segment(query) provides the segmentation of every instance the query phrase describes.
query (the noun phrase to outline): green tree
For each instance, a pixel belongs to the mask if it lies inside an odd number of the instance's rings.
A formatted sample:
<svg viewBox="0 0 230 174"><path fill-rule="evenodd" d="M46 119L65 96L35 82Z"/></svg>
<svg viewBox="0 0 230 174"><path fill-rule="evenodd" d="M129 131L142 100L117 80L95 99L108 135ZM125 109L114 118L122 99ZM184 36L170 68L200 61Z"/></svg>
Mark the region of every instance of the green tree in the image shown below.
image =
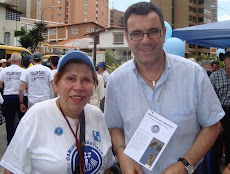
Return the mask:
<svg viewBox="0 0 230 174"><path fill-rule="evenodd" d="M29 30L29 32L28 33L25 29L21 28L21 31L15 31L15 36L20 36L20 37L19 41L22 46L22 47L29 48L34 52L36 48L37 48L39 43L44 42L45 38L46 37L44 37L48 30L47 25L47 24L42 21L38 22L35 22L35 25L33 29Z"/></svg>
<svg viewBox="0 0 230 174"><path fill-rule="evenodd" d="M32 52L34 52L40 42L41 45L41 41L42 43L45 39L45 37L44 37L48 30L47 25L47 24L42 21L38 22L35 22L35 26L31 31L30 29L29 33L32 37L33 39L33 43L31 47Z"/></svg>
<svg viewBox="0 0 230 174"><path fill-rule="evenodd" d="M106 50L105 55L105 62L107 66L107 70L110 74L111 73L121 65L121 63L115 59L115 52L111 50Z"/></svg>

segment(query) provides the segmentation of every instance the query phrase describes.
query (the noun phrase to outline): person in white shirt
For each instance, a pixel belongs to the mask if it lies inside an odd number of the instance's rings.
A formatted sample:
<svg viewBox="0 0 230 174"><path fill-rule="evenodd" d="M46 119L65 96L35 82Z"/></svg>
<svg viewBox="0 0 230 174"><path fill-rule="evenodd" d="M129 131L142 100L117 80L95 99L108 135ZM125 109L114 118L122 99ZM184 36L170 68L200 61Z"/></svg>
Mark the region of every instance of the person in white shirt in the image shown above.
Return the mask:
<svg viewBox="0 0 230 174"><path fill-rule="evenodd" d="M100 107L100 103L102 99L103 99L105 95L104 86L104 81L102 76L97 74L98 81L98 85L96 86L95 84L93 94L90 100L90 104L91 104L98 107L99 109Z"/></svg>
<svg viewBox="0 0 230 174"><path fill-rule="evenodd" d="M5 119L6 124L7 138L8 144L9 144L14 134L16 125L15 126L16 112L18 115L20 120L24 114L20 109L19 96L19 94L20 78L24 71L24 69L20 67L21 61L21 55L17 53L13 53L11 56L11 64L10 66L3 69L0 74L0 88L3 88L3 94L4 102L3 106ZM25 104L27 107L27 103L23 96L22 95L22 100Z"/></svg>
<svg viewBox="0 0 230 174"><path fill-rule="evenodd" d="M107 82L109 75L108 71L106 70L107 66L106 66L105 62L100 62L97 64L98 74L101 75L102 75L104 82L104 87L105 95L106 97L106 88ZM100 107L103 112L104 112L104 110L105 96L101 101L100 103Z"/></svg>
<svg viewBox="0 0 230 174"><path fill-rule="evenodd" d="M59 97L41 102L34 105L28 110L19 124L15 134L3 157L0 162L0 165L6 169L5 173L10 174L14 173L19 174L95 174L110 174L110 168L114 163L115 159L112 152L112 148L111 139L100 109L88 103L93 92L94 85L98 83L96 74L92 60L88 55L78 51L71 51L64 56L59 60L58 71L55 75L54 79L55 87L59 95Z"/></svg>
<svg viewBox="0 0 230 174"><path fill-rule="evenodd" d="M50 68L47 67L42 65L42 57L41 53L37 52L34 52L32 56L33 61L32 59L34 65L30 68L26 69L24 74L21 77L21 82L19 90L20 107L22 112L26 112L26 108L23 102L23 94L27 84L28 86L28 96L27 94L28 100L28 108L29 108L34 104L45 100L50 99L50 90L49 85L51 84L54 88L53 80L53 76L52 76Z"/></svg>
<svg viewBox="0 0 230 174"><path fill-rule="evenodd" d="M55 75L57 71L57 67L59 59L59 57L57 56L50 56L48 60L50 62L51 68L51 70L52 68L51 73L54 78L54 74ZM54 91L52 85L50 85L50 97L53 98L54 98Z"/></svg>

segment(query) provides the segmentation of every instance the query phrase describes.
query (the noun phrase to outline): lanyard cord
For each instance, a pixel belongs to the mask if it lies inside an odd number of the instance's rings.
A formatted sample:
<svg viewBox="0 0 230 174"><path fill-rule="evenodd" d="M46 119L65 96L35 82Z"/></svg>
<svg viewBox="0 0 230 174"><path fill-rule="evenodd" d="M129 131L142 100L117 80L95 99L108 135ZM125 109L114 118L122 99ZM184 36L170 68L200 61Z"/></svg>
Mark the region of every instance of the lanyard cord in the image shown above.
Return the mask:
<svg viewBox="0 0 230 174"><path fill-rule="evenodd" d="M149 108L152 112L155 111L157 105L159 101L161 95L164 87L166 87L166 81L164 82L159 95L157 100L157 104L156 102L154 109L152 111L151 106L148 100L145 92L142 84L140 83L142 82L139 82L143 92L146 100L149 107Z"/></svg>
<svg viewBox="0 0 230 174"><path fill-rule="evenodd" d="M77 137L77 135L79 124L81 120L81 118L82 114L80 117L77 123L76 131L76 135L74 132L70 124L63 111L61 107L60 102L59 103L60 110L68 125L74 137L75 137L77 149L78 150L78 154L80 161L80 173L83 174L84 174L84 159L82 154L81 147L80 143Z"/></svg>

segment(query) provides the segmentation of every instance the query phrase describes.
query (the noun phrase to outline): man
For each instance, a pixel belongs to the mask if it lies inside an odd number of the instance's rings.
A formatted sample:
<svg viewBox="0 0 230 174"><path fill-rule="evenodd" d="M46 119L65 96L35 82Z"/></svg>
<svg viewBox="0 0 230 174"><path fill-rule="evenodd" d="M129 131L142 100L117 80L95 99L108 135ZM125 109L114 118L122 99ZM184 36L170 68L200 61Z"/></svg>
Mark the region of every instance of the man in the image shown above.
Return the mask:
<svg viewBox="0 0 230 174"><path fill-rule="evenodd" d="M24 103L22 99L23 99L23 93L26 88L27 84L28 86L28 96L27 94L28 100L28 108L29 108L36 103L49 99L50 99L50 91L49 86L51 82L52 87L54 87L53 80L53 76L52 76L50 68L46 67L42 65L42 56L40 52L34 52L32 55L32 60L34 65L30 68L26 69L24 74L21 77L21 82L19 90L20 107L22 112L26 112L26 108Z"/></svg>
<svg viewBox="0 0 230 174"><path fill-rule="evenodd" d="M211 64L211 69L207 71L208 76L209 76L214 72L218 70L219 70L219 62L217 61L212 61Z"/></svg>
<svg viewBox="0 0 230 174"><path fill-rule="evenodd" d="M4 102L3 106L5 118L6 125L7 137L8 144L9 144L14 134L16 126L15 124L16 114L19 116L19 120L21 119L24 114L20 111L19 94L20 78L24 71L24 69L20 67L21 59L21 55L17 53L13 53L11 56L11 64L10 66L5 68L1 71L0 78L0 88L3 88L4 85L3 94ZM24 102L27 107L27 103L25 99ZM23 95L22 97L22 102L23 100Z"/></svg>
<svg viewBox="0 0 230 174"><path fill-rule="evenodd" d="M219 121L224 115L223 111L214 90L206 73L202 67L195 63L182 57L164 53L163 46L165 39L166 29L164 25L164 20L160 9L151 3L145 2L141 2L132 5L126 10L124 19L125 31L125 36L129 47L134 54L134 58L121 66L110 75L107 85L105 112L105 119L110 131L114 150L121 168L122 173L171 174L178 174L193 173L203 156L208 152L215 140L219 132ZM144 117L149 109L178 125L176 130L163 152L152 171L142 167L136 162L123 153L125 147L129 142ZM138 144L138 147L142 146Z"/></svg>
<svg viewBox="0 0 230 174"><path fill-rule="evenodd" d="M219 163L221 159L222 156L223 142L225 146L225 165L227 166L230 162L230 110L230 60L230 47L229 47L225 49L225 54L221 53L220 53L219 57L222 62L223 60L225 64L224 68L221 69L215 72L210 75L210 79L215 91L226 114L224 118L221 121L223 129L223 130L218 137L216 141L211 150L211 172L214 174L220 174L220 170Z"/></svg>
<svg viewBox="0 0 230 174"><path fill-rule="evenodd" d="M57 71L57 69L59 58L58 56L50 56L48 60L50 62L51 68L52 69L51 72L53 77L54 77ZM50 97L53 98L54 98L54 91L52 85L50 85Z"/></svg>
<svg viewBox="0 0 230 174"><path fill-rule="evenodd" d="M106 71L106 66L105 62L100 62L97 64L98 74L102 76L104 81L104 90L106 93L106 85L108 80L109 74L107 70ZM100 108L104 113L104 110L105 96L100 102Z"/></svg>
<svg viewBox="0 0 230 174"><path fill-rule="evenodd" d="M0 66L0 71L4 68L8 66L6 64L7 60L6 59L2 59L0 60L1 68Z"/></svg>

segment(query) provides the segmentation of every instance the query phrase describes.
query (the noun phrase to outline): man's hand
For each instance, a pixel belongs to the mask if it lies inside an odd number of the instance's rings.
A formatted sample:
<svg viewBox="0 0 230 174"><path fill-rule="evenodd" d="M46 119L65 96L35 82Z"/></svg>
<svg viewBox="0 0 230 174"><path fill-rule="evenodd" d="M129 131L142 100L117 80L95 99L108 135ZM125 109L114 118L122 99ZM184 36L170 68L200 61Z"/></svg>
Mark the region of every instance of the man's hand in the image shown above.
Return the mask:
<svg viewBox="0 0 230 174"><path fill-rule="evenodd" d="M186 174L186 170L184 164L180 163L182 162L178 162L170 166L164 170L163 170L161 174Z"/></svg>
<svg viewBox="0 0 230 174"><path fill-rule="evenodd" d="M26 106L22 103L21 105L20 103L20 108L21 112L25 113L27 110Z"/></svg>
<svg viewBox="0 0 230 174"><path fill-rule="evenodd" d="M138 163L137 163L129 157L122 152L122 154L119 154L118 162L120 166L121 172L123 174L143 174L142 170L141 169L141 168Z"/></svg>

